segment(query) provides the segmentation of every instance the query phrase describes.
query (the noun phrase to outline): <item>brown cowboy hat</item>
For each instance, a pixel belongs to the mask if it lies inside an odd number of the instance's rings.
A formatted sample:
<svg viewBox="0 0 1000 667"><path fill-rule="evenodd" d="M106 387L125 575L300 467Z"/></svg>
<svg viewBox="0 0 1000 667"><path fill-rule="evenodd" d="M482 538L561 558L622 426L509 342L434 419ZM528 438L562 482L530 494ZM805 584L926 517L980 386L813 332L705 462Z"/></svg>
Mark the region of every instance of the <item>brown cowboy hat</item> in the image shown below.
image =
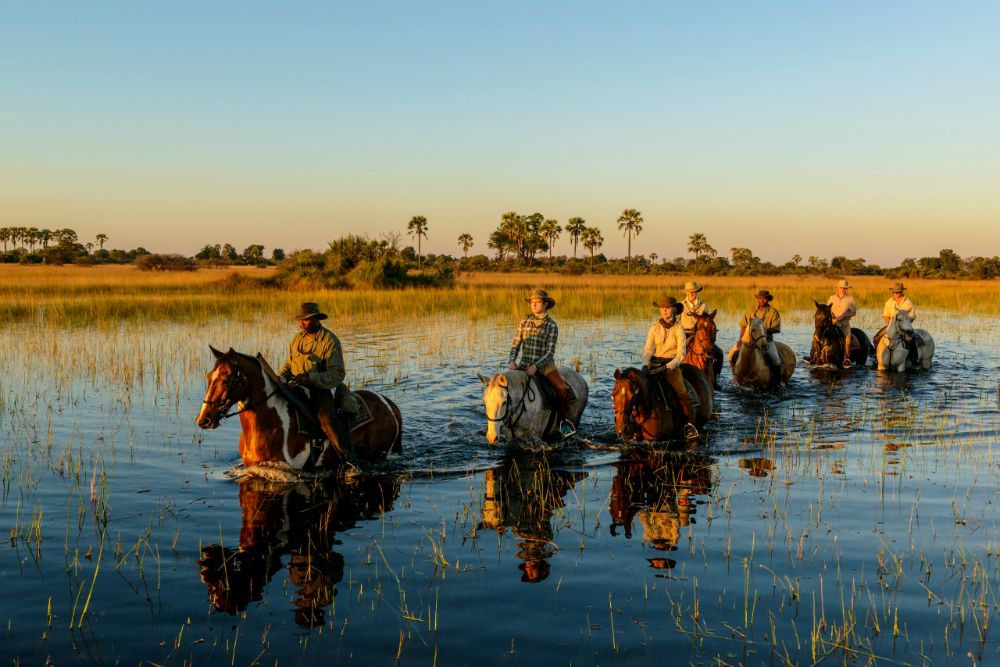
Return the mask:
<svg viewBox="0 0 1000 667"><path fill-rule="evenodd" d="M547 291L537 288L532 291L531 295L523 300L529 303L533 299L541 299L547 303L547 308L550 309L556 305L556 301L548 295Z"/></svg>
<svg viewBox="0 0 1000 667"><path fill-rule="evenodd" d="M683 304L678 302L673 296L664 296L658 301L653 301L652 305L658 308L672 307L676 314L680 314L684 308Z"/></svg>
<svg viewBox="0 0 1000 667"><path fill-rule="evenodd" d="M328 315L322 312L321 311L318 304L314 302L305 302L300 305L298 312L290 319L297 320L301 320L313 318L320 320L327 319Z"/></svg>
<svg viewBox="0 0 1000 667"><path fill-rule="evenodd" d="M684 290L685 293L695 292L699 292L703 290L705 286L701 286L697 281L689 281L685 283Z"/></svg>
<svg viewBox="0 0 1000 667"><path fill-rule="evenodd" d="M888 292L889 291L894 294L897 293L903 293L907 291L907 289L902 282L896 282L893 287L889 288Z"/></svg>
<svg viewBox="0 0 1000 667"><path fill-rule="evenodd" d="M775 297L768 291L770 290L762 289L756 293L755 297L760 298L764 298L770 302Z"/></svg>

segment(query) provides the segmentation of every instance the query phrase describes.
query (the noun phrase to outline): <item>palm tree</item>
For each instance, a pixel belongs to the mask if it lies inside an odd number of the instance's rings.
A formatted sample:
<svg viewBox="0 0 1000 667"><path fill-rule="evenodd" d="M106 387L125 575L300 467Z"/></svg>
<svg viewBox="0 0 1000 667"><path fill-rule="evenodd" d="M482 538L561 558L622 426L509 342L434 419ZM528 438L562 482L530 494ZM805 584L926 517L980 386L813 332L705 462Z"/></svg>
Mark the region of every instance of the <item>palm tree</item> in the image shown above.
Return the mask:
<svg viewBox="0 0 1000 667"><path fill-rule="evenodd" d="M473 237L469 233L464 233L459 236L457 240L458 244L463 250L466 259L467 255L469 249L474 245Z"/></svg>
<svg viewBox="0 0 1000 667"><path fill-rule="evenodd" d="M524 249L528 234L528 227L526 218L512 211L503 214L501 218L501 229L511 241L512 245L516 250L519 262L524 255Z"/></svg>
<svg viewBox="0 0 1000 667"><path fill-rule="evenodd" d="M52 239L53 233L52 231L46 228L44 228L39 231L39 240L41 241L43 249L46 249L50 240Z"/></svg>
<svg viewBox="0 0 1000 667"><path fill-rule="evenodd" d="M106 234L100 233L96 235L96 240L98 243L101 250L103 250L104 243L108 240L109 237Z"/></svg>
<svg viewBox="0 0 1000 667"><path fill-rule="evenodd" d="M562 229L556 220L552 219L545 219L539 229L542 236L546 239L549 249L550 263L552 259L552 249L562 230Z"/></svg>
<svg viewBox="0 0 1000 667"><path fill-rule="evenodd" d="M640 212L634 209L625 209L619 217L617 221L619 230L624 232L624 236L628 239L628 271L630 274L631 254L631 241L633 236L638 236L642 230L643 219Z"/></svg>
<svg viewBox="0 0 1000 667"><path fill-rule="evenodd" d="M4 247L4 252L6 253L8 249L8 244L12 239L12 228L8 227L0 228L0 242L2 242Z"/></svg>
<svg viewBox="0 0 1000 667"><path fill-rule="evenodd" d="M590 268L593 273L593 266L594 252L603 245L603 238L599 229L595 227L590 227L584 229L581 233L580 238L585 248L590 251L591 259Z"/></svg>
<svg viewBox="0 0 1000 667"><path fill-rule="evenodd" d="M421 238L427 238L428 220L423 216L413 216L408 224L408 234L416 237L418 244L418 268L420 268L421 260Z"/></svg>
<svg viewBox="0 0 1000 667"><path fill-rule="evenodd" d="M695 255L696 264L700 264L703 257L713 258L717 255L717 251L708 243L706 236L702 233L694 233L689 237L688 251Z"/></svg>
<svg viewBox="0 0 1000 667"><path fill-rule="evenodd" d="M35 247L39 240L39 230L35 227L31 227L26 230L25 235L25 240L29 247L31 252L34 253Z"/></svg>
<svg viewBox="0 0 1000 667"><path fill-rule="evenodd" d="M576 258L578 242L582 233L586 227L585 219L578 217L573 217L568 220L565 230L569 235L573 243L574 255L574 259Z"/></svg>

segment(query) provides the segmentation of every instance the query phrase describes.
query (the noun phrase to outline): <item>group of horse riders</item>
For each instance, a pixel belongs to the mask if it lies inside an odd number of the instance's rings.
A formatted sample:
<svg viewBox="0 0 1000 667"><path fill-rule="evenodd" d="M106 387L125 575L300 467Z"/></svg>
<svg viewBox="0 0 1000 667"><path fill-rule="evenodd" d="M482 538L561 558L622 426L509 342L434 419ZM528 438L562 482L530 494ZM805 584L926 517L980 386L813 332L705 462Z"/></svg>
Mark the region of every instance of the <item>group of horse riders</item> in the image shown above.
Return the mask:
<svg viewBox="0 0 1000 667"><path fill-rule="evenodd" d="M298 322L299 330L290 343L288 357L278 374L290 385L306 388L306 400L317 416L320 426L331 442L341 443L341 455L348 460L354 459L346 424L348 417L359 409L358 403L344 384L346 373L341 344L336 335L320 323L327 318L316 302L302 303L292 319ZM707 314L707 305L700 295L704 287L693 280L684 285L685 300L679 302L671 295L652 302L661 315L649 328L642 354L643 369L651 376L658 376L673 389L687 422L684 429L686 438L697 437L692 404L680 370L689 339L695 328L695 316ZM523 371L532 377L543 376L553 387L560 435L567 438L576 431L567 417L573 397L569 386L555 366L555 350L558 339L558 325L549 313L557 302L543 289L536 289L525 299L532 311L518 323L508 358L508 368ZM762 289L755 294L756 304L745 312L740 321L740 341L752 318L760 318L766 329L768 362L774 370L773 377L780 377L782 362L772 337L781 331L781 315L771 304L774 297L768 290ZM851 368L851 319L859 312L849 283L845 278L836 285L836 292L826 301L832 310L835 325L841 329L845 337L843 368ZM899 281L890 290L891 296L885 303L883 317L887 324L897 312L904 312L911 321L916 317L915 305L906 295L906 287ZM738 342L729 353L738 350Z"/></svg>

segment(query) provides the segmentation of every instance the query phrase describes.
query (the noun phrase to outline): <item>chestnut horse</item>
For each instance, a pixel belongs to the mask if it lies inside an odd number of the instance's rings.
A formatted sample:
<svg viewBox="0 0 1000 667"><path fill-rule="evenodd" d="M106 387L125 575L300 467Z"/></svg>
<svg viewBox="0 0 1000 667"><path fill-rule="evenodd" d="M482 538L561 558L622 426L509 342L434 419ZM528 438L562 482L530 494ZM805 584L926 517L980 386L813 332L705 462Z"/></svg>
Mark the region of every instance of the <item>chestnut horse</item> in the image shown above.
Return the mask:
<svg viewBox="0 0 1000 667"><path fill-rule="evenodd" d="M832 305L824 304L814 301L816 308L814 319L815 329L810 354L807 360L810 365L840 368L844 358L844 333L834 322L832 311ZM852 327L851 332L852 341L850 358L856 368L866 366L869 358L874 355L874 348L866 333L860 329Z"/></svg>
<svg viewBox="0 0 1000 667"><path fill-rule="evenodd" d="M775 341L775 345L782 362L780 377L773 377L776 371L769 364L767 358L768 343L764 324L759 318L753 317L750 321L736 347L729 355L734 379L738 384L764 390L776 388L781 382L787 384L794 371L796 363L795 353L784 343Z"/></svg>
<svg viewBox="0 0 1000 667"><path fill-rule="evenodd" d="M616 434L621 438L630 440L665 441L677 437L682 437L686 422L680 408L665 404L659 391L652 388L650 375L635 368L627 368L623 370L616 369L612 400L614 409ZM695 409L695 425L701 427L710 419L714 408L712 385L702 371L689 364L681 364L680 368L691 393L692 404Z"/></svg>
<svg viewBox="0 0 1000 667"><path fill-rule="evenodd" d="M713 311L705 315L690 314L695 323L693 333L688 340L687 350L683 361L701 370L708 377L709 381L714 388L718 388L718 378L721 373L723 351L715 344L718 329L714 319L717 311Z"/></svg>
<svg viewBox="0 0 1000 667"><path fill-rule="evenodd" d="M216 429L222 419L239 414L242 427L239 449L244 466L251 466L269 462L284 462L294 470L334 469L345 463L356 464L355 458L370 460L384 458L390 451L401 452L402 418L399 409L391 400L379 394L364 390L353 393L372 418L369 422L354 429L350 434L351 445L345 458L341 444L314 437L315 431L292 404L284 392L288 391L259 354L256 358L230 350L225 353L210 347L217 361L208 375L208 387L195 423L203 429ZM235 412L228 412L235 404L239 407Z"/></svg>
<svg viewBox="0 0 1000 667"><path fill-rule="evenodd" d="M342 478L328 477L317 480L315 485L279 483L244 476L239 482L239 501L242 515L237 548L214 544L203 546L198 561L201 579L208 587L210 601L217 610L233 615L243 612L252 602L261 600L267 585L278 572L287 567L290 592L295 596L292 608L296 625L316 628L324 623L325 610L333 601L336 585L344 576L344 557L335 550L338 541L335 535L354 528L359 521L372 519L391 509L399 491L399 484L393 479L381 477L357 477L348 482Z"/></svg>

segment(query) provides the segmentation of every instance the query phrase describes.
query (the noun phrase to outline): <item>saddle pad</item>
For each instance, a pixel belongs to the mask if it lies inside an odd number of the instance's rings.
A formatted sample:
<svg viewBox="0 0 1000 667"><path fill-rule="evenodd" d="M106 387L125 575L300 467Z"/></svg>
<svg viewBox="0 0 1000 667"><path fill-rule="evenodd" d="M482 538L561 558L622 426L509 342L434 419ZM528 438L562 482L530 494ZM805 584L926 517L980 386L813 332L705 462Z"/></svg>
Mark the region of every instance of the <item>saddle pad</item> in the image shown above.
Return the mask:
<svg viewBox="0 0 1000 667"><path fill-rule="evenodd" d="M374 420L374 417L366 402L356 393L352 392L355 400L359 406L359 410L353 414L347 414L347 424L348 432L352 432L368 424Z"/></svg>

